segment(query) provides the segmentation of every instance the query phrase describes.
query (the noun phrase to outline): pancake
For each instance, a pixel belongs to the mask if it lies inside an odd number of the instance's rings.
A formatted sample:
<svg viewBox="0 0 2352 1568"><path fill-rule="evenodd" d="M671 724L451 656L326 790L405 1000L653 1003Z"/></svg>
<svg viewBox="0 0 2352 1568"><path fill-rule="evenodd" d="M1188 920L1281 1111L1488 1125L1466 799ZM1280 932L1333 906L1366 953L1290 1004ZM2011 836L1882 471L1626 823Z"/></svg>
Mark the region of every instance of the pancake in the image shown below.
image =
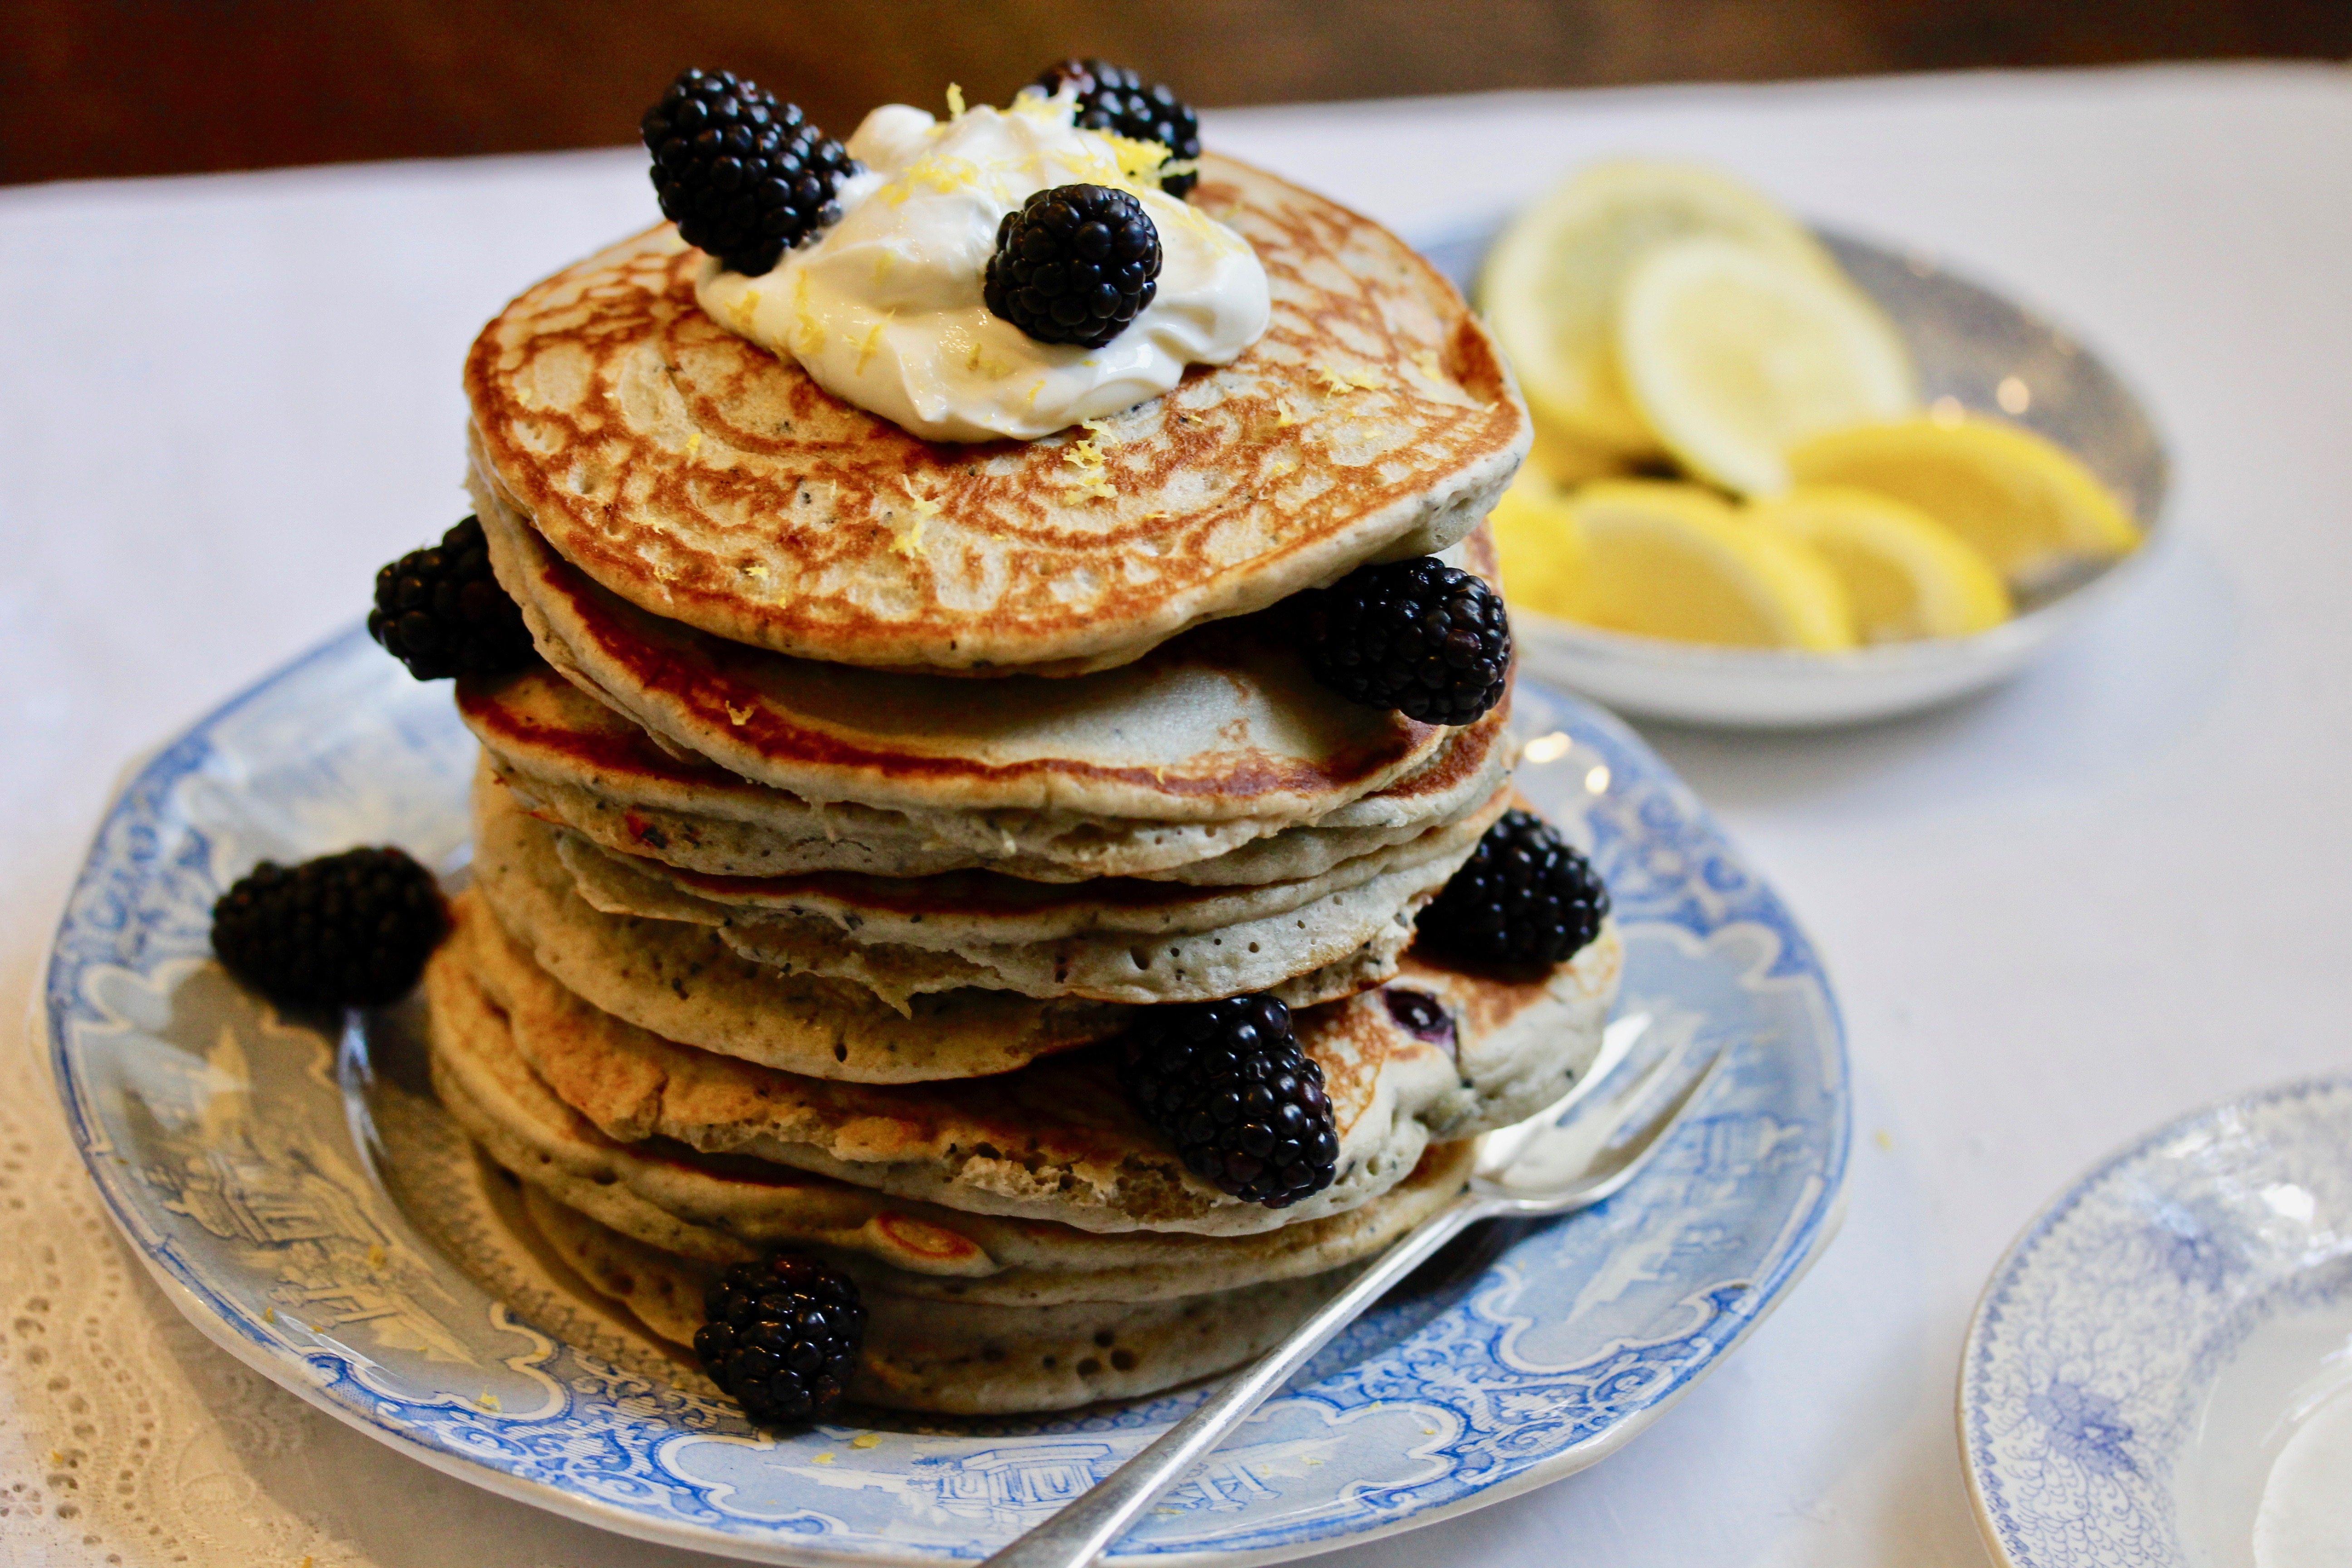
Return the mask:
<svg viewBox="0 0 2352 1568"><path fill-rule="evenodd" d="M906 993L897 1006L857 981L797 972L738 952L730 939L759 951L756 935L660 918L604 912L580 898L551 829L518 811L497 811L478 818L472 874L478 897L553 976L601 1009L682 1043L802 1074L870 1082L899 1082L978 1076L1010 1070L1038 1056L1108 1037L1125 1026L1130 1007L1070 996L1042 1001L1005 990L975 987ZM1302 1006L1356 993L1390 974L1408 930L1400 926L1339 960L1285 980L1271 989L1288 1004ZM869 967L888 963L893 952L885 949L863 961ZM835 942L833 952L846 964L859 962Z"/></svg>
<svg viewBox="0 0 2352 1568"><path fill-rule="evenodd" d="M877 1292L865 1294L868 1321L860 1364L846 1391L853 1401L885 1407L962 1415L1000 1415L1069 1408L1099 1401L1139 1397L1233 1367L1268 1349L1353 1277L1354 1269L1161 1302L1011 1307L933 1301ZM592 1288L624 1306L658 1338L687 1346L703 1320L701 1300L719 1270L622 1236L526 1184L524 1211L549 1246Z"/></svg>
<svg viewBox="0 0 2352 1568"><path fill-rule="evenodd" d="M902 1197L977 1214L1053 1221L1091 1232L1160 1230L1239 1237L1359 1209L1410 1174L1430 1142L1459 1140L1529 1113L1562 1091L1593 1058L1622 959L1612 926L1571 963L1516 981L1416 965L1416 979L1294 1014L1300 1046L1323 1069L1341 1149L1334 1184L1290 1209L1274 1210L1232 1198L1193 1177L1127 1103L1108 1050L1063 1053L1007 1074L951 1083L860 1083L802 1077L679 1045L597 1009L557 983L469 897L457 900L457 929L427 966L427 988L439 1016L469 974L504 1014L516 1048L547 1087L609 1138L626 1144L664 1137L708 1153L742 1153Z"/></svg>
<svg viewBox="0 0 2352 1568"><path fill-rule="evenodd" d="M1134 1005L1194 1001L1288 986L1335 965L1363 983L1385 977L1412 934L1412 913L1445 884L1511 800L1506 787L1478 815L1297 882L1237 889L1113 879L1056 887L970 871L921 879L869 878L831 873L773 879L721 879L677 871L645 858L616 856L563 830L494 820L520 809L493 780L478 788L478 839L489 846L534 831L549 832L583 901L603 912L713 927L742 956L788 971L855 981L901 1007L913 995L968 986Z"/></svg>
<svg viewBox="0 0 2352 1568"><path fill-rule="evenodd" d="M734 644L625 602L563 561L520 520L482 489L477 469L474 495L498 579L520 605L541 651L556 670L664 741L745 778L824 805L840 800L911 813L1022 811L1165 823L1257 821L1257 833L1308 823L1405 779L1437 757L1449 731L1339 699L1312 677L1278 616L1222 623L1191 634L1118 669L1064 680L1013 675L979 686L970 681L815 663ZM1482 530L1462 556L1491 577L1492 546Z"/></svg>
<svg viewBox="0 0 2352 1568"><path fill-rule="evenodd" d="M1395 784L1295 828L1249 818L1192 823L1124 822L1030 811L902 812L844 802L823 805L747 780L659 743L644 728L542 666L509 677L458 681L458 710L504 781L532 811L604 847L709 875L763 877L827 871L909 877L979 868L1048 883L1119 875L1211 886L1301 879L1464 816L1486 802L1507 773L1512 756L1504 703L1475 724L1448 732L1429 762Z"/></svg>
<svg viewBox="0 0 2352 1568"><path fill-rule="evenodd" d="M1038 1057L1109 1037L1125 1027L1129 1008L1078 1000L1039 1001L1002 991L968 989L912 995L901 1010L859 984L755 963L735 952L718 931L669 921L603 914L581 901L542 826L515 812L501 816L476 837L473 891L452 905L464 918L494 919L546 971L597 1006L672 1038L801 1075L886 1083L971 1077L1012 1070Z"/></svg>
<svg viewBox="0 0 2352 1568"><path fill-rule="evenodd" d="M780 1245L817 1252L871 1287L901 1294L1014 1305L1164 1300L1321 1272L1379 1251L1459 1191L1470 1167L1471 1143L1433 1144L1406 1180L1357 1211L1244 1237L1202 1237L1173 1233L1091 1234L1047 1222L1007 1220L901 1200L863 1187L761 1162L700 1154L677 1142L616 1143L549 1090L519 1055L503 1015L463 968L449 974L436 999L431 1072L437 1096L470 1138L504 1168L598 1222L653 1247L718 1266L755 1259Z"/></svg>
<svg viewBox="0 0 2352 1568"><path fill-rule="evenodd" d="M1194 624L1256 610L1370 561L1428 553L1457 540L1489 510L1527 451L1531 426L1499 353L1452 286L1400 240L1367 219L1248 165L1210 156L1192 202L1247 237L1270 278L1273 323L1259 342L1225 368L1197 367L1167 395L1042 441L935 446L825 394L797 367L719 327L695 304L692 281L702 258L664 225L581 262L523 293L476 340L464 377L488 475L563 555L623 599L722 637L810 659L872 667L1073 673L1126 663Z"/></svg>

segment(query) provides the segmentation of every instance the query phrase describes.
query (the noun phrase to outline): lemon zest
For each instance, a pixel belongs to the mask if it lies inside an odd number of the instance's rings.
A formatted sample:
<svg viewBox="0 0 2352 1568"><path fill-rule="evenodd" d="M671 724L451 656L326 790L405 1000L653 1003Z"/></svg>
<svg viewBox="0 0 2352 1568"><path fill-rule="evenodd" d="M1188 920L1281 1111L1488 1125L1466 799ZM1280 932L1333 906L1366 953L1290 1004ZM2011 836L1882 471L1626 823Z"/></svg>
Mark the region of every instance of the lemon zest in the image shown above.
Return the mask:
<svg viewBox="0 0 2352 1568"><path fill-rule="evenodd" d="M946 102L951 118L961 118L966 111L966 103L959 83L951 82L946 88Z"/></svg>
<svg viewBox="0 0 2352 1568"><path fill-rule="evenodd" d="M769 570L762 563L753 563L742 567L743 574L756 581L764 581L770 574Z"/></svg>
<svg viewBox="0 0 2352 1568"><path fill-rule="evenodd" d="M830 1465L835 1462L835 1454L831 1451L825 1451L815 1456L813 1462L821 1465Z"/></svg>
<svg viewBox="0 0 2352 1568"><path fill-rule="evenodd" d="M739 333L750 335L753 327L757 310L761 300L761 292L756 289L745 289L729 306L730 314Z"/></svg>
<svg viewBox="0 0 2352 1568"><path fill-rule="evenodd" d="M873 1432L860 1433L851 1440L851 1447L861 1449L869 1449L878 1447L882 1440L880 1435Z"/></svg>
<svg viewBox="0 0 2352 1568"><path fill-rule="evenodd" d="M486 1390L478 1395L478 1402L481 1408L494 1413L501 1410L501 1404L497 1395Z"/></svg>
<svg viewBox="0 0 2352 1568"><path fill-rule="evenodd" d="M1147 174L1158 174L1169 162L1171 149L1157 140L1130 138L1114 132L1103 131L1096 132L1110 144L1121 173L1130 180L1139 180Z"/></svg>
<svg viewBox="0 0 2352 1568"><path fill-rule="evenodd" d="M1062 93L1050 97L1039 92L1024 91L1016 95L1008 111L1047 124L1067 123L1075 105L1075 89L1066 89Z"/></svg>
<svg viewBox="0 0 2352 1568"><path fill-rule="evenodd" d="M1377 390L1384 384L1381 379L1369 372L1348 373L1327 364L1318 366L1315 371L1316 377L1323 382L1328 395L1339 396L1357 390Z"/></svg>
<svg viewBox="0 0 2352 1568"><path fill-rule="evenodd" d="M856 364L856 374L863 374L877 346L883 332L894 319L896 311L890 311L875 321L861 342Z"/></svg>
<svg viewBox="0 0 2352 1568"><path fill-rule="evenodd" d="M722 705L731 725L740 727L745 725L755 711L754 707L747 706L740 710L730 704L722 701Z"/></svg>
<svg viewBox="0 0 2352 1568"><path fill-rule="evenodd" d="M698 455L703 443L703 435L699 430L689 434L685 447L685 453L689 458Z"/></svg>
<svg viewBox="0 0 2352 1568"><path fill-rule="evenodd" d="M824 338L823 329L812 308L809 292L809 279L805 269L794 273L794 303L797 319L797 328L803 341L793 345L797 353L812 353L822 344Z"/></svg>
<svg viewBox="0 0 2352 1568"><path fill-rule="evenodd" d="M892 548L905 558L913 559L928 555L921 539L927 520L940 515L942 507L936 500L920 493L909 477L901 475L898 480L909 498L913 517L912 524L904 533L895 533Z"/></svg>
<svg viewBox="0 0 2352 1568"><path fill-rule="evenodd" d="M1087 438L1070 443L1064 449L1063 461L1077 468L1080 474L1071 489L1074 494L1100 499L1113 499L1118 492L1108 483L1107 460L1098 444L1108 430L1106 423L1097 418L1080 422L1091 434Z"/></svg>
<svg viewBox="0 0 2352 1568"><path fill-rule="evenodd" d="M1434 350L1425 349L1415 355L1413 363L1425 377L1433 381L1442 381L1445 379L1441 363Z"/></svg>
<svg viewBox="0 0 2352 1568"><path fill-rule="evenodd" d="M1286 400L1276 402L1275 415L1275 425L1276 428L1284 428L1295 426L1300 423Z"/></svg>

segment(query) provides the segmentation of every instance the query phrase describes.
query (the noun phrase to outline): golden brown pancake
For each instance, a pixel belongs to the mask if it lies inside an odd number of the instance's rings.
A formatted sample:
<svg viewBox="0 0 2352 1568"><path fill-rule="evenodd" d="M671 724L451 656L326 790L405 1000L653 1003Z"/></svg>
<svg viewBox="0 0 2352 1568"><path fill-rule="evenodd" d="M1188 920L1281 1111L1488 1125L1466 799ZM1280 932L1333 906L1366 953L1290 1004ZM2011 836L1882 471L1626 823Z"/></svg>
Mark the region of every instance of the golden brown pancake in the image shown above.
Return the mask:
<svg viewBox="0 0 2352 1568"><path fill-rule="evenodd" d="M1341 700L1310 675L1278 612L1205 626L1117 668L1060 680L1016 675L985 683L814 662L736 644L644 610L606 591L558 556L528 525L478 490L482 525L499 582L521 606L540 648L556 670L670 742L741 776L818 803L846 801L901 811L1024 811L1160 822L1255 821L1278 828L1316 820L1404 779L1436 757L1451 731ZM1491 544L1483 530L1463 544L1464 558L1490 576Z"/></svg>
<svg viewBox="0 0 2352 1568"><path fill-rule="evenodd" d="M1505 703L1475 724L1448 733L1433 758L1402 780L1309 823L1285 830L1249 817L1221 823L1125 822L1037 812L905 812L840 803L820 806L658 743L643 727L541 665L514 675L458 681L458 709L499 776L533 812L614 851L652 857L682 869L733 878L834 871L907 877L982 868L1040 882L1066 883L1101 877L1133 877L1221 887L1306 878L1471 814L1502 783L1511 759Z"/></svg>
<svg viewBox="0 0 2352 1568"><path fill-rule="evenodd" d="M437 1097L468 1135L499 1164L604 1224L656 1247L719 1265L753 1260L779 1246L812 1248L870 1284L898 1293L1022 1306L1066 1301L1161 1300L1324 1271L1378 1251L1462 1188L1471 1163L1470 1142L1432 1144L1410 1177L1358 1210L1251 1237L1199 1237L1154 1231L1098 1235L1048 1222L976 1215L899 1198L830 1178L758 1160L706 1154L659 1138L632 1144L613 1141L551 1092L518 1053L504 1015L478 985L459 984L436 992L430 1070Z"/></svg>
<svg viewBox="0 0 2352 1568"><path fill-rule="evenodd" d="M1523 1117L1558 1096L1595 1055L1620 962L1613 927L1570 964L1517 981L1445 970L1294 1014L1300 1047L1323 1068L1340 1145L1339 1175L1331 1186L1287 1210L1271 1210L1224 1195L1185 1171L1178 1155L1140 1121L1118 1085L1111 1053L1097 1049L1047 1058L1013 1073L952 1082L875 1084L811 1079L684 1047L600 1011L563 988L497 926L461 899L457 931L427 965L426 986L436 1017L456 1010L462 991L478 985L504 1015L516 1048L547 1087L609 1138L628 1144L665 1137L708 1152L746 1154L896 1195L979 1214L1054 1221L1095 1232L1163 1230L1239 1237L1346 1212L1371 1200L1410 1173L1430 1142L1461 1139Z"/></svg>
<svg viewBox="0 0 2352 1568"><path fill-rule="evenodd" d="M887 1407L971 1415L1063 1409L1105 1400L1136 1398L1225 1370L1270 1347L1359 1272L1351 1266L1303 1279L1278 1280L1171 1300L1021 1306L942 1302L876 1289L866 1296L868 1318L859 1364L847 1388L852 1401ZM687 1346L703 1322L703 1296L719 1273L715 1266L655 1247L612 1229L527 1183L524 1215L554 1253L592 1289L619 1303L656 1337Z"/></svg>
<svg viewBox="0 0 2352 1568"><path fill-rule="evenodd" d="M1196 368L1168 395L1035 443L929 444L822 391L801 369L719 326L696 304L692 281L702 258L664 225L573 266L524 293L482 331L465 376L480 451L494 485L570 560L618 596L723 637L811 659L872 667L1070 673L1126 663L1193 624L1255 610L1373 560L1435 552L1469 531L1512 477L1531 437L1528 418L1494 344L1448 282L1379 225L1263 172L1212 155L1192 200L1246 237L1270 277L1273 313L1268 332L1231 365Z"/></svg>

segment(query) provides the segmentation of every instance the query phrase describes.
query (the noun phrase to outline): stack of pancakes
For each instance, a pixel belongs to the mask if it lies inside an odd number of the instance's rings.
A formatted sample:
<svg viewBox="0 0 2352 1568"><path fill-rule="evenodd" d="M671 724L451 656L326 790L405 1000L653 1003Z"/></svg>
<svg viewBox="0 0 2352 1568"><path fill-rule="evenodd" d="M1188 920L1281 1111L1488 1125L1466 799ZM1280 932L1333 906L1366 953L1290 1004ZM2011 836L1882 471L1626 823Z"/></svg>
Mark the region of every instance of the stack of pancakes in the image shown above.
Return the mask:
<svg viewBox="0 0 2352 1568"><path fill-rule="evenodd" d="M1412 952L1413 921L1510 803L1507 705L1456 729L1347 703L1307 674L1286 599L1373 562L1433 552L1492 574L1481 521L1526 449L1528 420L1490 342L1449 286L1379 226L1264 174L1212 156L1192 201L1249 238L1273 282L1274 324L1255 348L1149 404L1034 443L932 446L838 400L699 310L694 253L664 226L527 291L484 331L468 363L473 491L499 581L521 605L546 668L460 684L460 710L481 742L474 884L428 973L437 1090L485 1152L527 1184L530 1211L554 1249L666 1339L689 1341L715 1273L781 1246L816 1252L859 1279L871 1319L854 1398L910 1409L1007 1413L1142 1394L1233 1364L1269 1342L1465 1181L1469 1138L1555 1099L1594 1054L1621 962L1613 929L1552 970L1472 973ZM1333 1183L1286 1209L1244 1202L1195 1177L1118 1087L1118 1038L1145 1008L1259 992L1291 1004L1299 1044L1324 1071L1340 1147Z"/></svg>

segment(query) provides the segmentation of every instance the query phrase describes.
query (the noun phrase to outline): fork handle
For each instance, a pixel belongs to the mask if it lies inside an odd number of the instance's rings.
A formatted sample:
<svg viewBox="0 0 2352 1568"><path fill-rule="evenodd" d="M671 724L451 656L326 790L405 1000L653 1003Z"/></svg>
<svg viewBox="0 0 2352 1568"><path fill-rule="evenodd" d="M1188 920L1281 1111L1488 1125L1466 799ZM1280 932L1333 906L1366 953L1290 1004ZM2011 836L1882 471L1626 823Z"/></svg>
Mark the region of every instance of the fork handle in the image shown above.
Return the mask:
<svg viewBox="0 0 2352 1568"><path fill-rule="evenodd" d="M988 1559L981 1568L1084 1568L1124 1534L1144 1510L1183 1478L1229 1433L1346 1326L1468 1225L1500 1211L1500 1206L1466 1191L1421 1223L1272 1351L1234 1377L1192 1413L1072 1503Z"/></svg>

